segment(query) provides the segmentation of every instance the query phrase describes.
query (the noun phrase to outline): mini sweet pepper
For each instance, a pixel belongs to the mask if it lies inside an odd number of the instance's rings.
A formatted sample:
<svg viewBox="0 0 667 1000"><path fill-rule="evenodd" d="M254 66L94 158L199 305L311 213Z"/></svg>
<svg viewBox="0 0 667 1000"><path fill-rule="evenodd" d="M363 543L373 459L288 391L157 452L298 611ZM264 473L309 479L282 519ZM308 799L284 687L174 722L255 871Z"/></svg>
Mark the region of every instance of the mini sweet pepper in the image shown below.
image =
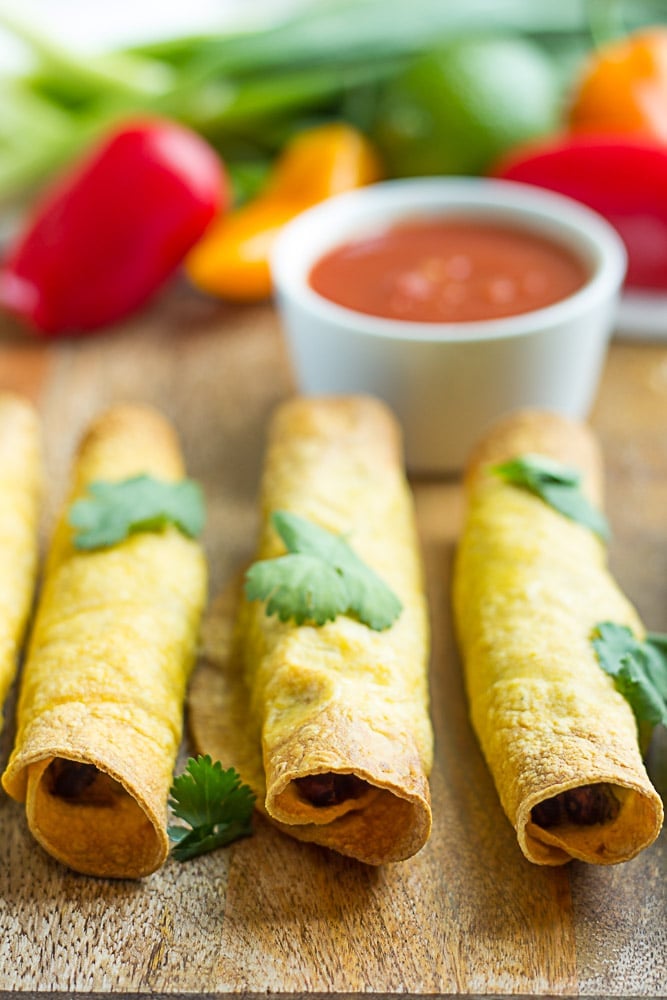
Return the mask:
<svg viewBox="0 0 667 1000"><path fill-rule="evenodd" d="M569 119L573 131L591 133L633 133L667 143L667 27L656 27L645 29L600 47L590 58L572 96Z"/></svg>
<svg viewBox="0 0 667 1000"><path fill-rule="evenodd" d="M273 243L283 225L303 210L331 196L379 180L382 171L374 146L358 131L345 123L333 123L302 131L286 146L258 197L226 215L213 224L186 259L185 270L194 285L206 292L235 302L252 302L267 298L271 292L269 257Z"/></svg>
<svg viewBox="0 0 667 1000"><path fill-rule="evenodd" d="M227 178L217 154L195 133L170 121L154 119L129 122L115 128L45 194L0 266L0 304L26 323L33 332L48 336L87 333L124 317L143 304L169 278L215 216L226 207L228 196Z"/></svg>

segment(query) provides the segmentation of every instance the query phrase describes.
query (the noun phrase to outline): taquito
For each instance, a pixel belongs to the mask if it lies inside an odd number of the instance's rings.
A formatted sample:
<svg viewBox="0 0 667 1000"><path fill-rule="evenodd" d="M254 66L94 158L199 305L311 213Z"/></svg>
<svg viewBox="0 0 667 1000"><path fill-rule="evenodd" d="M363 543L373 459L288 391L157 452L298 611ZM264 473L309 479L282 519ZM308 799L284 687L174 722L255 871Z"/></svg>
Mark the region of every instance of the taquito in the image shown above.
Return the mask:
<svg viewBox="0 0 667 1000"><path fill-rule="evenodd" d="M110 409L94 422L81 444L74 467L72 492L53 537L25 665L18 704L16 744L2 779L8 794L26 802L27 822L32 833L50 854L79 872L108 877L141 877L155 870L167 857L166 809L174 762L180 740L186 684L195 655L200 618L206 596L206 565L200 545L170 525L159 531L140 531L109 547L86 551L75 547L68 513L72 502L83 497L92 482L117 482L142 473L164 481L178 481L184 477L183 461L174 431L164 417L148 407L125 405Z"/></svg>
<svg viewBox="0 0 667 1000"><path fill-rule="evenodd" d="M630 706L598 663L591 640L597 624L611 620L643 636L639 617L608 572L605 545L591 529L563 515L538 496L499 477L492 469L498 464L530 453L546 457L581 472L581 491L599 509L602 497L602 462L593 434L583 425L548 412L524 411L501 420L471 456L466 475L468 512L455 563L453 594L456 626L463 659L472 722L504 808L526 857L537 864L560 865L574 858L602 865L629 860L656 838L662 824L662 803L647 777L640 751L637 725Z"/></svg>
<svg viewBox="0 0 667 1000"><path fill-rule="evenodd" d="M272 511L288 511L344 538L353 550L397 595L403 607L393 625L379 632L346 613L322 625L284 621L267 613L266 603L242 596L234 635L224 629L234 602L228 593L213 623L207 661L195 677L190 697L191 726L198 749L235 766L257 794L259 809L284 832L374 865L404 859L417 852L429 837L431 818L428 777L432 758L432 736L428 708L428 622L412 499L403 471L400 434L394 418L381 403L367 397L295 398L280 406L272 420L262 482L261 527L256 558L267 561L286 552L271 522Z"/></svg>
<svg viewBox="0 0 667 1000"><path fill-rule="evenodd" d="M16 673L19 654L32 603L38 563L38 522L42 475L39 421L35 410L27 401L10 393L0 391L0 712Z"/></svg>

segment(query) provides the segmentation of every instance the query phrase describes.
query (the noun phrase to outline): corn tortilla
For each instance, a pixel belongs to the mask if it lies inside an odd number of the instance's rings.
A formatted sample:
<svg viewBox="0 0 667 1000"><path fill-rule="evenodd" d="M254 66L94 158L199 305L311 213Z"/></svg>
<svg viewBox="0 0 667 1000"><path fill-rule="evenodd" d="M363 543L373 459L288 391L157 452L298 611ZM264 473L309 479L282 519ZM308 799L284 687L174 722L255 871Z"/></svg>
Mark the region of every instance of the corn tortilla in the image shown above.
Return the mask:
<svg viewBox="0 0 667 1000"><path fill-rule="evenodd" d="M0 711L15 676L19 654L33 599L38 559L38 517L42 482L41 437L38 417L33 407L22 398L6 392L0 392Z"/></svg>
<svg viewBox="0 0 667 1000"><path fill-rule="evenodd" d="M179 446L172 428L160 414L144 406L120 405L96 419L82 443L75 463L73 489L54 533L23 676L18 706L16 744L2 781L10 796L25 801L29 830L50 854L81 873L111 877L139 877L154 871L167 857L166 804L180 736L186 685L195 654L200 618L206 594L206 565L200 545L174 528L135 534L110 548L84 552L74 547L67 512L72 501L84 495L87 485L96 480L117 481L143 472L163 480L179 480L185 475Z"/></svg>
<svg viewBox="0 0 667 1000"><path fill-rule="evenodd" d="M574 858L603 865L629 860L658 836L662 821L662 803L649 780L641 758L636 722L631 708L598 663L590 638L597 623L611 620L643 635L641 621L608 572L604 545L591 530L563 516L539 498L489 472L491 466L529 452L543 455L580 470L588 499L600 505L602 493L601 459L595 440L587 427L547 412L524 411L500 421L471 457L467 471L468 514L456 559L453 592L456 624L463 660L472 722L507 816L514 825L522 852L534 863L557 866Z"/></svg>
<svg viewBox="0 0 667 1000"><path fill-rule="evenodd" d="M269 559L285 552L269 518L275 509L293 512L345 538L357 554L394 590L404 606L398 619L387 631L375 631L346 615L319 627L267 616L264 602L246 600L238 587L239 609L235 632L230 624L237 601L232 591L223 596L209 625L205 661L194 679L190 697L190 726L198 749L235 766L257 794L260 809L284 832L372 864L401 860L417 852L429 837L431 818L428 777L432 758L432 737L428 708L428 621L411 497L402 469L400 436L394 419L378 401L363 397L290 400L277 410L272 422L262 484L261 525L257 559ZM323 781L338 788L332 802L322 803L303 783Z"/></svg>

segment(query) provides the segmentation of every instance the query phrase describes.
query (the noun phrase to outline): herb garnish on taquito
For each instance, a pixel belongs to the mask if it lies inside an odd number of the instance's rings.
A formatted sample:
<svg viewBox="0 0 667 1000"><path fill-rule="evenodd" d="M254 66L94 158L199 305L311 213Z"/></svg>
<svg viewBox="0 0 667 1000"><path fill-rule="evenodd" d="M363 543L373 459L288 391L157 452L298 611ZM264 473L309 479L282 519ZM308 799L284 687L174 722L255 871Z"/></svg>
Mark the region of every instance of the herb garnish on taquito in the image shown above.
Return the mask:
<svg viewBox="0 0 667 1000"><path fill-rule="evenodd" d="M112 408L95 422L82 442L75 464L72 494L53 537L20 691L16 744L3 779L4 788L15 798L26 801L27 822L34 836L51 854L79 872L109 877L140 877L156 869L167 857L166 806L181 729L186 684L194 658L199 624L206 593L206 566L201 548L159 499L162 493L178 493L185 474L176 436L165 418L148 407L127 405ZM144 497L134 524L124 501L135 490L138 477ZM99 547L91 547L79 538L97 530ZM118 537L119 520L126 524ZM117 503L106 503L115 492Z"/></svg>
<svg viewBox="0 0 667 1000"><path fill-rule="evenodd" d="M463 658L472 722L501 799L526 858L540 864L559 865L573 858L605 865L630 859L655 839L662 825L662 802L649 781L641 758L636 721L631 708L597 660L592 640L598 622L614 621L641 637L644 631L636 613L607 570L602 517L591 514L591 507L599 509L602 492L600 455L588 428L548 412L523 412L502 420L472 454L467 470L468 515L456 559L454 585L455 619ZM513 481L502 467L527 455L562 464L564 470L550 501L540 486Z"/></svg>
<svg viewBox="0 0 667 1000"><path fill-rule="evenodd" d="M411 496L402 468L400 437L395 420L383 405L369 397L293 399L278 409L272 422L262 484L261 527L257 558L241 600L235 634L223 631L235 599L229 594L212 628L208 659L195 677L191 694L191 727L199 749L233 764L257 794L259 807L283 831L374 865L404 859L419 850L429 836L431 820L428 780L432 754L432 737L428 709L428 622Z"/></svg>
<svg viewBox="0 0 667 1000"><path fill-rule="evenodd" d="M39 424L36 412L28 402L10 393L0 392L0 711L15 675L20 648L32 602L38 562L38 512L41 487L41 457Z"/></svg>

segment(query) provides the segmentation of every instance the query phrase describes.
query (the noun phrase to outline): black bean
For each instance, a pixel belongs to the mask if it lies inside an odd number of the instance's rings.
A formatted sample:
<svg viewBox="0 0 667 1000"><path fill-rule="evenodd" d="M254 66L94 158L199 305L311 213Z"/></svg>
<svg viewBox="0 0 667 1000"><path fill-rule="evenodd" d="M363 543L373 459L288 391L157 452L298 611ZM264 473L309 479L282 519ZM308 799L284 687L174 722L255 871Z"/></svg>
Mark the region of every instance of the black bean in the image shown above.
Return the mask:
<svg viewBox="0 0 667 1000"><path fill-rule="evenodd" d="M616 818L620 809L620 804L610 787L603 783L599 783L568 790L540 803L531 810L531 820L545 830L568 822L574 824L584 826L607 822Z"/></svg>
<svg viewBox="0 0 667 1000"><path fill-rule="evenodd" d="M621 805L605 785L599 784L571 790L565 793L565 808L570 821L582 825L591 825L611 820L617 816Z"/></svg>
<svg viewBox="0 0 667 1000"><path fill-rule="evenodd" d="M48 767L48 779L50 783L50 794L64 799L71 800L78 798L92 785L99 770L93 765L64 759L56 758Z"/></svg>
<svg viewBox="0 0 667 1000"><path fill-rule="evenodd" d="M558 825L562 822L563 808L563 804L560 799L560 795L552 798L544 800L534 807L531 812L531 818L534 823L546 829Z"/></svg>
<svg viewBox="0 0 667 1000"><path fill-rule="evenodd" d="M295 779L301 797L316 807L325 807L339 804L349 799L357 798L363 790L365 783L354 775L328 772Z"/></svg>

